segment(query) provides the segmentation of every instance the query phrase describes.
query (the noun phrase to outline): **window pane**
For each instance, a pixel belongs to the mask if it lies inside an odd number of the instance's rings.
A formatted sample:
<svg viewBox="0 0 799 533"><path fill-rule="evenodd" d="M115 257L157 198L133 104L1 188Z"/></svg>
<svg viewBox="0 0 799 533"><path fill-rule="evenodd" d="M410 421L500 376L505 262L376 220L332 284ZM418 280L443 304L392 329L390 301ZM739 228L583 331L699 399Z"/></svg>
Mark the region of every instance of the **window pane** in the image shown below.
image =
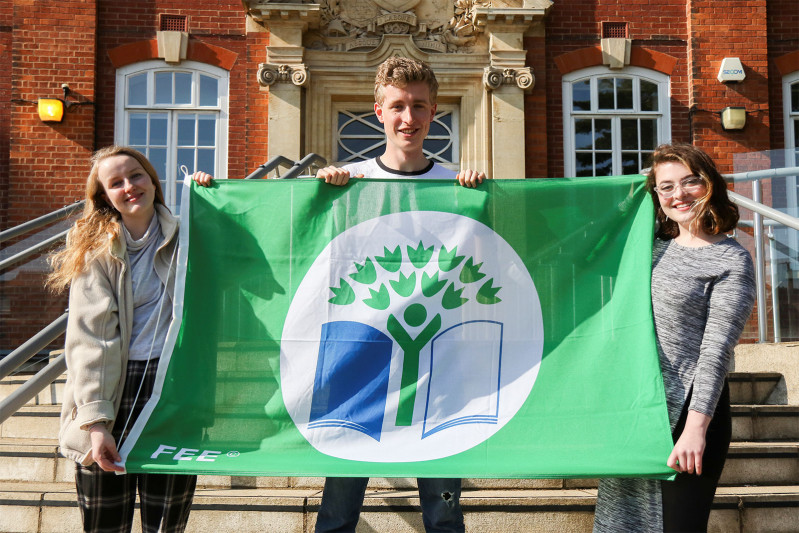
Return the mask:
<svg viewBox="0 0 799 533"><path fill-rule="evenodd" d="M639 172L638 157L637 152L622 152L622 174L626 175L631 174L636 174Z"/></svg>
<svg viewBox="0 0 799 533"><path fill-rule="evenodd" d="M198 122L198 138L197 142L198 146L216 146L216 117L209 115L200 115Z"/></svg>
<svg viewBox="0 0 799 533"><path fill-rule="evenodd" d="M369 136L384 137L384 132L382 126L372 111L355 114L357 119L347 113L339 113L340 131L340 136Z"/></svg>
<svg viewBox="0 0 799 533"><path fill-rule="evenodd" d="M149 151L148 158L153 165L159 177L162 181L162 187L163 185L163 179L167 176L166 169L166 148L150 148Z"/></svg>
<svg viewBox="0 0 799 533"><path fill-rule="evenodd" d="M200 98L199 106L218 106L218 80L209 76L200 75Z"/></svg>
<svg viewBox="0 0 799 533"><path fill-rule="evenodd" d="M653 152L642 152L641 155L641 167L639 171L650 167L651 165L652 160Z"/></svg>
<svg viewBox="0 0 799 533"><path fill-rule="evenodd" d="M147 113L131 113L129 117L128 144L133 145L147 145Z"/></svg>
<svg viewBox="0 0 799 533"><path fill-rule="evenodd" d="M593 153L576 153L576 170L575 175L578 177L589 177L593 176Z"/></svg>
<svg viewBox="0 0 799 533"><path fill-rule="evenodd" d="M614 78L600 78L597 83L598 93L598 109L615 109L614 98Z"/></svg>
<svg viewBox="0 0 799 533"><path fill-rule="evenodd" d="M578 111L590 111L590 80L586 80L577 82L572 85L572 102L573 110Z"/></svg>
<svg viewBox="0 0 799 533"><path fill-rule="evenodd" d="M629 78L616 78L617 98L617 109L622 109L633 110L633 80Z"/></svg>
<svg viewBox="0 0 799 533"><path fill-rule="evenodd" d="M148 144L151 146L167 146L167 140L168 114L159 113L150 115L150 123L149 140Z"/></svg>
<svg viewBox="0 0 799 533"><path fill-rule="evenodd" d="M210 174L215 174L215 149L201 149L203 148L197 150L197 170L206 172Z"/></svg>
<svg viewBox="0 0 799 533"><path fill-rule="evenodd" d="M621 128L622 150L638 150L638 119L621 119Z"/></svg>
<svg viewBox="0 0 799 533"><path fill-rule="evenodd" d="M175 104L191 104L192 100L191 96L192 84L192 73L175 73Z"/></svg>
<svg viewBox="0 0 799 533"><path fill-rule="evenodd" d="M658 111L658 88L657 84L644 80L640 80L640 89L641 111Z"/></svg>
<svg viewBox="0 0 799 533"><path fill-rule="evenodd" d="M643 150L653 150L659 143L656 132L657 120L655 119L640 119L640 134L641 144L640 148Z"/></svg>
<svg viewBox="0 0 799 533"><path fill-rule="evenodd" d="M182 175L180 172L180 167L185 165L190 174L196 171L195 164L195 150L192 148L179 148L177 151L177 175L178 179L182 179Z"/></svg>
<svg viewBox="0 0 799 533"><path fill-rule="evenodd" d="M195 115L180 115L178 118L178 145L183 146L195 146Z"/></svg>
<svg viewBox="0 0 799 533"><path fill-rule="evenodd" d="M608 176L612 175L612 153L606 152L597 152L595 155L595 176Z"/></svg>
<svg viewBox="0 0 799 533"><path fill-rule="evenodd" d="M127 105L147 105L147 72L128 77L128 86Z"/></svg>
<svg viewBox="0 0 799 533"><path fill-rule="evenodd" d="M595 149L599 150L600 149L607 150L612 149L612 142L611 119L597 119L594 121L595 133Z"/></svg>
<svg viewBox="0 0 799 533"><path fill-rule="evenodd" d="M792 112L799 112L799 82L792 84L791 89L791 106Z"/></svg>
<svg viewBox="0 0 799 533"><path fill-rule="evenodd" d="M173 104L172 95L172 73L166 72L160 72L155 74L155 104Z"/></svg>
<svg viewBox="0 0 799 533"><path fill-rule="evenodd" d="M575 119L575 146L576 150L591 150L593 147L592 124L592 119Z"/></svg>

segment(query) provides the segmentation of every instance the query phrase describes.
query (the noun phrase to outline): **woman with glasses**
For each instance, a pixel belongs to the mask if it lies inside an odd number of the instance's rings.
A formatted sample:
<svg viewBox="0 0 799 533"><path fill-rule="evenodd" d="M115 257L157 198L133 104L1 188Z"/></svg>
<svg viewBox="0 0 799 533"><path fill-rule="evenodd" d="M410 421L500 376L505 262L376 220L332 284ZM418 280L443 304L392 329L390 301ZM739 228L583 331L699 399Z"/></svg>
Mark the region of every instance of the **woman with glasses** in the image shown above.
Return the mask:
<svg viewBox="0 0 799 533"><path fill-rule="evenodd" d="M656 149L646 183L655 205L657 226L653 251L651 294L658 350L675 446L665 463L677 472L674 481L638 479L604 479L600 481L593 532L683 532L706 531L710 510L731 439L730 399L726 377L730 358L752 310L755 294L754 274L750 253L726 234L734 229L739 219L737 207L729 200L725 181L708 155L689 144L661 145Z"/></svg>

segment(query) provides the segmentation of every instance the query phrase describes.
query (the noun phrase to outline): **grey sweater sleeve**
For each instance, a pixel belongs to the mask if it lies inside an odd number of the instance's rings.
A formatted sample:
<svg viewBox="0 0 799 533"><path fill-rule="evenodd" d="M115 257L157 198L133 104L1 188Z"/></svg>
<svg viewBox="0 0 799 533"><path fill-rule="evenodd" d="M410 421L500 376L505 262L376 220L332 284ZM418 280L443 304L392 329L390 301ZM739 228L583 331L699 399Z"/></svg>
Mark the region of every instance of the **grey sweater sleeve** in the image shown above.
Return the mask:
<svg viewBox="0 0 799 533"><path fill-rule="evenodd" d="M707 320L699 352L691 402L689 408L709 416L713 416L729 367L729 363L735 346L740 338L753 306L755 295L755 287L754 274L751 259L746 251L730 248L718 258L725 266L724 271L713 283L708 303Z"/></svg>

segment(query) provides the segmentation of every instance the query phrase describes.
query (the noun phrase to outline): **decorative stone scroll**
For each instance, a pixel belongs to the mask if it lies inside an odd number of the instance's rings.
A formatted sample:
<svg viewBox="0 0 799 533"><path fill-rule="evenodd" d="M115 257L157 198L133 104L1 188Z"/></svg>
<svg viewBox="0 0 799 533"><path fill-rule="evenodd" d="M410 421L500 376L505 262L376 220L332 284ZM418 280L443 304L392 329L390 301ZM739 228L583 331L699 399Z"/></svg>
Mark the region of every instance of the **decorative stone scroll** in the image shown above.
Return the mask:
<svg viewBox="0 0 799 533"><path fill-rule="evenodd" d="M382 35L410 35L418 48L433 53L470 53L485 29L477 22L476 9L491 5L489 0L320 0L320 27L308 33L304 44L308 49L334 51L363 51L378 48Z"/></svg>
<svg viewBox="0 0 799 533"><path fill-rule="evenodd" d="M506 68L502 69L491 67L485 67L483 78L484 85L490 90L494 90L499 88L503 85L515 85L519 88L526 91L530 90L534 87L535 77L529 67L519 68Z"/></svg>
<svg viewBox="0 0 799 533"><path fill-rule="evenodd" d="M283 64L277 65L264 63L259 65L259 69L257 75L260 85L267 87L279 82L290 82L299 87L306 86L309 80L309 74L305 64L297 64L293 65Z"/></svg>

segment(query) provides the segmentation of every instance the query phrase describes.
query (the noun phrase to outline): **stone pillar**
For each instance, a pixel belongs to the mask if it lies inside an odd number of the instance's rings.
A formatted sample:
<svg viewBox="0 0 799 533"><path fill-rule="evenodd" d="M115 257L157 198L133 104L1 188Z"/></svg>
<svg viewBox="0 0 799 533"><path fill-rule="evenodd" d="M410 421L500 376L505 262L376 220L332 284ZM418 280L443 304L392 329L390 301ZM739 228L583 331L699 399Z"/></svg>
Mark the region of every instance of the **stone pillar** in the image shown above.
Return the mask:
<svg viewBox="0 0 799 533"><path fill-rule="evenodd" d="M477 11L484 22L485 30L489 37L490 66L485 68L483 78L485 90L490 92L491 112L491 142L492 160L491 177L497 179L520 179L525 177L525 143L524 92L533 89L535 79L531 69L525 65L526 53L523 42L523 36L535 19L534 14L525 9L499 8L488 8Z"/></svg>
<svg viewBox="0 0 799 533"><path fill-rule="evenodd" d="M309 73L303 61L304 52L303 35L310 25L318 25L319 17L319 4L260 4L257 13L249 12L256 20L263 23L270 30L270 43L267 47L267 62L259 65L258 80L261 85L269 88L268 111L268 159L280 155L296 161L304 156L302 129L302 110L303 88L307 85Z"/></svg>

